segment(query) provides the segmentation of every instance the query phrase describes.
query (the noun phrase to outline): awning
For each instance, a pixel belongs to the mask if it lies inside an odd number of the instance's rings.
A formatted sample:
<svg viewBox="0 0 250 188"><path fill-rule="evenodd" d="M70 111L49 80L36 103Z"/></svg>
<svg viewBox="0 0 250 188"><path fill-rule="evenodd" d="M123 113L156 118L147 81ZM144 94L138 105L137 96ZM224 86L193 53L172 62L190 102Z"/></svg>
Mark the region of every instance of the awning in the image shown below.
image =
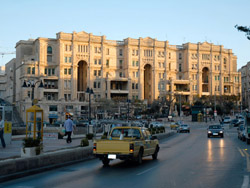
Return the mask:
<svg viewBox="0 0 250 188"><path fill-rule="evenodd" d="M56 114L49 114L49 118L56 118L57 120L58 116L57 114Z"/></svg>

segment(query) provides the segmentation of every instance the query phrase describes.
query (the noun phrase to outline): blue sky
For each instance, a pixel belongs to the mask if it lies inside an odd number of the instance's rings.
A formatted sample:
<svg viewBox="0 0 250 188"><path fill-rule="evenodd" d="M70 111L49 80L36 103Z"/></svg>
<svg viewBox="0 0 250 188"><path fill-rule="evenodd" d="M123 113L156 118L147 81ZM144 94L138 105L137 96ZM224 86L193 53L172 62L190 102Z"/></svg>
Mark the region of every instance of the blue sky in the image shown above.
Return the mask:
<svg viewBox="0 0 250 188"><path fill-rule="evenodd" d="M207 41L217 45L223 45L225 48L232 49L234 54L238 56L238 68L246 64L250 59L250 40L247 40L244 33L237 31L234 27L236 24L246 26L250 26L249 19L250 0L191 0L187 1L181 0L126 0L121 1L117 0L24 0L10 0L8 1L0 0L0 52L11 52L15 51L15 44L20 40L24 40L41 37L55 38L57 33L61 31L70 33L74 31L78 32L83 31L97 35L106 35L107 39L114 40L122 40L128 37L134 38L145 37L157 38L159 40L168 40L171 45L180 45L187 42L195 43ZM13 55L0 56L0 66L6 63L15 56Z"/></svg>

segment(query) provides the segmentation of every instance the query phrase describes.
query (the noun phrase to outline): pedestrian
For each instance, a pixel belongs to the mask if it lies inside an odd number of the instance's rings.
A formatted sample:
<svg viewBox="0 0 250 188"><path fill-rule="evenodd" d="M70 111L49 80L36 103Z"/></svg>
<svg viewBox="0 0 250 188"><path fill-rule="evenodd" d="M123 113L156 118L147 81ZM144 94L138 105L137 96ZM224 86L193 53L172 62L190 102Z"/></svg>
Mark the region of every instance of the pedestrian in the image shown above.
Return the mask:
<svg viewBox="0 0 250 188"><path fill-rule="evenodd" d="M2 116L0 116L0 137L3 148L7 147L6 146L4 139L4 119L3 121Z"/></svg>
<svg viewBox="0 0 250 188"><path fill-rule="evenodd" d="M67 116L67 119L64 123L65 130L66 136L68 136L66 141L67 143L71 143L72 141L71 136L73 129L73 122L70 117L71 116Z"/></svg>

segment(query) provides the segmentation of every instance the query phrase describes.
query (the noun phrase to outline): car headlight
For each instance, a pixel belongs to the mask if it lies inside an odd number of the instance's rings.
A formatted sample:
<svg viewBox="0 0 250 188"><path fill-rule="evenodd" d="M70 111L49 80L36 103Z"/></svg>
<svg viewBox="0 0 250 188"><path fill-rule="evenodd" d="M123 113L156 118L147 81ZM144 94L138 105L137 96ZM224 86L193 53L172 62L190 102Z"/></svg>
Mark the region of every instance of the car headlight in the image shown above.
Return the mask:
<svg viewBox="0 0 250 188"><path fill-rule="evenodd" d="M220 131L220 133L223 133L223 131Z"/></svg>
<svg viewBox="0 0 250 188"><path fill-rule="evenodd" d="M209 131L208 131L209 134L213 132Z"/></svg>

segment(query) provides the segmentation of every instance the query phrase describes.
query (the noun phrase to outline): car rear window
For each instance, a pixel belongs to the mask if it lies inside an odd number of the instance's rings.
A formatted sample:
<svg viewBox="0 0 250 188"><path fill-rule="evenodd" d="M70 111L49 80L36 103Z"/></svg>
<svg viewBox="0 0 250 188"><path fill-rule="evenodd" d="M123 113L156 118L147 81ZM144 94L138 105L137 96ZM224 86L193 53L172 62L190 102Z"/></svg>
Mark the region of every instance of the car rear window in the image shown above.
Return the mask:
<svg viewBox="0 0 250 188"><path fill-rule="evenodd" d="M134 137L139 138L141 137L140 132L138 129L114 129L111 134L111 137L120 137L120 136L122 133L124 137L130 138Z"/></svg>
<svg viewBox="0 0 250 188"><path fill-rule="evenodd" d="M221 129L221 126L219 125L213 125L208 127L210 128L208 129Z"/></svg>

